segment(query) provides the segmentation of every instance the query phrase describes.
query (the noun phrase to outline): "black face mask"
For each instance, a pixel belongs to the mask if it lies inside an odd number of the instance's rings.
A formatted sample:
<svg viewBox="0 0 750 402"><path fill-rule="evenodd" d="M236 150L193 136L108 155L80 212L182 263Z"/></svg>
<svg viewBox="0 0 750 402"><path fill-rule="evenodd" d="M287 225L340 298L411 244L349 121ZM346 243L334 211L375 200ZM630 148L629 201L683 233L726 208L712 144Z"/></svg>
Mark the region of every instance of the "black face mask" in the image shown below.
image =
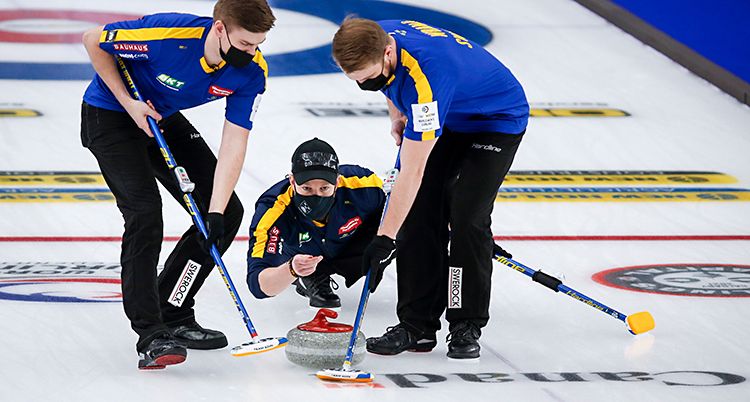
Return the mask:
<svg viewBox="0 0 750 402"><path fill-rule="evenodd" d="M323 197L315 195L309 196L302 196L295 192L292 198L294 204L303 215L312 220L321 220L325 218L332 208L335 202L335 196Z"/></svg>
<svg viewBox="0 0 750 402"><path fill-rule="evenodd" d="M357 82L359 86L362 90L369 91L378 91L384 88L388 81L388 77L381 73L381 74L374 78L368 79L362 82Z"/></svg>
<svg viewBox="0 0 750 402"><path fill-rule="evenodd" d="M240 50L232 45L227 32L227 38L230 45L230 49L225 53L221 47L221 40L219 45L220 54L222 58L226 63L232 67L240 69L248 66L252 61L255 55L251 55Z"/></svg>

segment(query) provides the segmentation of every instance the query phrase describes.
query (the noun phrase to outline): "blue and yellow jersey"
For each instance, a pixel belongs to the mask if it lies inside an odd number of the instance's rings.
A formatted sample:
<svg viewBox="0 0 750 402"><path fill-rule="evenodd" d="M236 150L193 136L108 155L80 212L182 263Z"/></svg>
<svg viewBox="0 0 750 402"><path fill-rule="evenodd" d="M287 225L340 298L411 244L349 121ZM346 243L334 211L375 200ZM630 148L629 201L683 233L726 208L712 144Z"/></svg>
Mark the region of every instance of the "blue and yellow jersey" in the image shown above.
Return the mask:
<svg viewBox="0 0 750 402"><path fill-rule="evenodd" d="M525 130L529 114L529 107L522 87L507 67L481 46L452 32L415 21L387 20L377 22L396 40L397 64L395 70L383 92L409 120L404 135L410 140L427 141L440 136L444 127L457 132L480 132L487 131L518 134Z"/></svg>
<svg viewBox="0 0 750 402"><path fill-rule="evenodd" d="M226 97L226 119L241 127L252 129L252 119L261 97L265 91L268 72L267 65L260 50L256 51L255 58L249 66L239 69L228 66L223 60L217 68L210 67L204 57L205 40L213 22L211 18L184 14L170 13L149 15L133 21L124 21L107 24L102 33L99 46L109 53L124 58L144 99L151 101L156 109L164 118L176 112ZM97 75L87 89L82 99L90 105L116 111L125 111L101 78Z"/></svg>
<svg viewBox="0 0 750 402"><path fill-rule="evenodd" d="M329 214L327 222L323 224L304 217L292 202L293 190L288 180L282 180L264 193L257 201L250 229L249 249L247 258L248 266L247 283L251 292L257 298L269 297L260 288L258 277L261 271L269 267L279 266L298 254L305 254L330 258L337 256L351 237L372 214L377 214L378 219L383 210L385 199L381 179L368 169L354 165L340 165L339 170L341 178L335 194L336 201Z"/></svg>

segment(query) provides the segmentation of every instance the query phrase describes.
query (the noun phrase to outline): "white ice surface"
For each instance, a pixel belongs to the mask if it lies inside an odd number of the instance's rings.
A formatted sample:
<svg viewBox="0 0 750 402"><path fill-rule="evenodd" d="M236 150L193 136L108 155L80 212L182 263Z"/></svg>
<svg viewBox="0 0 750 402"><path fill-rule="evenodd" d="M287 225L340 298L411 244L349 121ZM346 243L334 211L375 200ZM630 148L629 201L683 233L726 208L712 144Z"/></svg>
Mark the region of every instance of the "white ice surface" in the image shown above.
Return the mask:
<svg viewBox="0 0 750 402"><path fill-rule="evenodd" d="M746 401L750 392L750 383L716 386L720 378L700 372L719 372L750 378L749 303L747 298L684 297L634 292L602 286L590 279L595 273L614 268L643 265L701 263L750 265L749 241L507 241L501 245L529 267L565 272L566 284L626 314L648 310L656 319L656 330L633 338L621 323L563 295L551 292L496 263L490 324L482 331L482 358L477 362L457 362L446 359L445 328L438 334L439 344L432 353L386 357L369 355L358 368L376 374L375 385L334 389L313 376L314 371L290 364L282 350L236 359L227 351L190 351L187 362L157 373L136 370L135 339L119 303L40 303L0 300L0 401L199 401L382 400L481 401ZM495 36L487 48L511 68L525 87L529 101L538 104L602 104L631 113L626 118L532 118L512 170L679 170L723 172L739 180L725 187L750 188L750 109L570 0L435 1L402 2L455 14L486 26ZM249 211L261 192L288 173L290 152L301 142L316 135L332 143L344 163L357 163L382 173L392 166L396 151L384 117L318 118L304 110L308 103L385 104L381 95L362 92L341 74L271 78L256 121L237 192ZM499 236L577 235L750 235L750 202L497 202L493 217L493 232ZM40 118L0 118L0 171L97 171L95 160L79 143L80 98L88 82L0 80L0 105L45 111ZM122 222L114 203L0 203L0 237L121 236ZM315 312L291 289L272 299L254 300L244 285L245 243L236 241L224 258L260 336L282 336L297 324L311 320ZM118 242L4 242L0 242L0 262L76 262L116 264L120 255ZM0 9L43 8L89 10L139 14L170 10L210 14L210 2L181 0L111 2L28 0L23 2L2 0ZM196 313L202 326L224 330L232 347L250 339L219 275L213 273L197 297ZM267 54L320 46L336 27L317 18L279 10L279 26L270 33ZM0 44L0 61L85 61L81 45ZM395 322L395 269L391 267L378 291L371 296L363 326L368 337L378 335ZM224 104L217 102L184 112L215 150L219 144ZM165 194L165 236L179 236L191 222L182 209ZM344 301L338 322L352 323L362 285L337 291ZM603 373L649 373L631 381L609 381ZM540 382L533 372L555 381L563 379L558 373L577 373L583 381ZM240 235L245 236L251 215L248 211ZM165 241L162 261L175 243ZM467 381L478 376L487 382Z"/></svg>

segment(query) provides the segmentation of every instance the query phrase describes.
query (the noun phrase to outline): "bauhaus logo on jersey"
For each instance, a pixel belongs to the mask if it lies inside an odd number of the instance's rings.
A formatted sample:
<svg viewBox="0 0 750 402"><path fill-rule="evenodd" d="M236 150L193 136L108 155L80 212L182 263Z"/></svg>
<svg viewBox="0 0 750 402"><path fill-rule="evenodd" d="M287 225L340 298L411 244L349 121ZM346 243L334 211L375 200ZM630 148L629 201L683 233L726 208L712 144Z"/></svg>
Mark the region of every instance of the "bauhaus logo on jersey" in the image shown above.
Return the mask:
<svg viewBox="0 0 750 402"><path fill-rule="evenodd" d="M148 45L146 44L136 44L120 43L116 43L113 45L115 50L122 51L123 51L149 52Z"/></svg>

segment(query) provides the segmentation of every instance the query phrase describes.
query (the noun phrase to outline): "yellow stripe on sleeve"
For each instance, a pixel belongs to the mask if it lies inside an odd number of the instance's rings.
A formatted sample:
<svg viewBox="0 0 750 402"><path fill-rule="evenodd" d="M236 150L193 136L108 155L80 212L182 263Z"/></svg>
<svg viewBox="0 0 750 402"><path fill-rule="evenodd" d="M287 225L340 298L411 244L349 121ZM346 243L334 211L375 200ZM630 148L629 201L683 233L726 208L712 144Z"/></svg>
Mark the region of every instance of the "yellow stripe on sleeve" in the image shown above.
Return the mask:
<svg viewBox="0 0 750 402"><path fill-rule="evenodd" d="M290 205L293 192L293 188L290 186L286 192L278 196L277 199L272 208L265 212L265 213L259 222L253 234L256 240L252 252L251 257L258 258L262 258L268 241L268 232L276 221L283 213L288 205Z"/></svg>
<svg viewBox="0 0 750 402"><path fill-rule="evenodd" d="M133 41L141 42L142 41L149 41L167 39L198 39L202 38L205 28L203 27L172 27L168 28L160 27L158 28L122 29L118 29L114 42ZM106 38L109 31L104 30L100 38L100 43L106 42Z"/></svg>
<svg viewBox="0 0 750 402"><path fill-rule="evenodd" d="M429 82L423 72L416 59L415 59L403 48L401 56L402 60L402 64L409 70L409 74L415 82L415 85L418 96L418 103L428 103L433 101L433 93Z"/></svg>
<svg viewBox="0 0 750 402"><path fill-rule="evenodd" d="M264 89L267 88L268 74L268 67L267 63L260 50L256 50L255 57L254 55L253 61L257 63L262 69L264 71L265 83Z"/></svg>
<svg viewBox="0 0 750 402"><path fill-rule="evenodd" d="M341 177L341 180L338 186L353 189L372 187L382 188L383 184L381 179L377 175L373 174L366 177Z"/></svg>
<svg viewBox="0 0 750 402"><path fill-rule="evenodd" d="M401 57L402 63L408 70L410 75L414 81L418 97L417 103L428 103L433 101L433 93L429 82L427 78L424 74L417 60L404 49L401 49ZM433 130L422 133L422 141L427 141L435 139L435 131Z"/></svg>
<svg viewBox="0 0 750 402"><path fill-rule="evenodd" d="M435 132L433 129L432 131L424 132L422 134L422 141L427 141L435 139Z"/></svg>

